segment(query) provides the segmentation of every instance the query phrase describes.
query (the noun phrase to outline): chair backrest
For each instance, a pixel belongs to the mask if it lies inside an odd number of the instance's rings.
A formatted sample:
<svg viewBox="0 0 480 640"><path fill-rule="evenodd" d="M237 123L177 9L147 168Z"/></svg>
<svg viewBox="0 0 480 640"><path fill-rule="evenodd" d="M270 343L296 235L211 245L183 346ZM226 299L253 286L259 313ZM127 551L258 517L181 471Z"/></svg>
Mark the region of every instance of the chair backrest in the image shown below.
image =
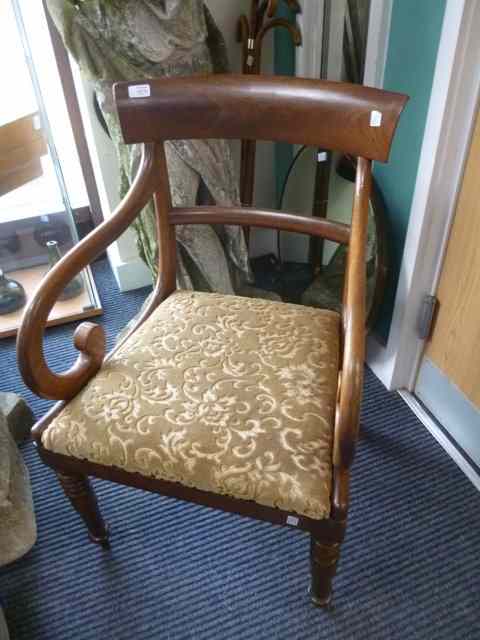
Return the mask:
<svg viewBox="0 0 480 640"><path fill-rule="evenodd" d="M152 307L176 289L174 226L184 224L220 223L278 228L316 235L348 245L347 264L344 289L341 382L335 421L333 461L340 474L335 475L335 500L341 513L345 513L348 500L348 470L353 458L358 427L363 375L365 339L366 247L372 160L387 161L400 114L408 98L403 95L350 84L291 78L244 75L211 75L115 84L114 93L125 143L146 143L144 157L136 184L142 185L141 175L150 176L153 167L156 173L153 186L157 216L159 255L159 274ZM282 141L335 150L358 157L351 226L311 217L291 215L248 207L197 207L186 209L173 208L171 201L163 142L167 140L215 138Z"/></svg>
<svg viewBox="0 0 480 640"><path fill-rule="evenodd" d="M213 138L270 140L317 146L379 161L387 161L392 140L399 116L408 98L404 95L352 84L283 77L251 76L229 74L161 79L144 82L122 82L115 85L114 94L125 143L144 143L178 139Z"/></svg>
<svg viewBox="0 0 480 640"><path fill-rule="evenodd" d="M348 470L354 455L362 385L364 354L367 227L372 160L386 161L399 116L407 100L406 96L354 85L289 78L215 75L211 76L120 83L115 86L115 97L125 143L143 143L142 162L131 188L114 213L78 244L48 273L25 311L17 342L19 364L27 384L39 395L52 399L69 400L95 375L102 363L104 352L103 332L99 326L84 322L75 332L75 346L81 353L75 364L66 372L58 374L49 369L43 353L43 334L50 311L67 283L126 230L153 195L157 214L158 246L158 276L154 293L133 330L137 328L176 287L176 250L175 225L187 224L222 223L277 228L315 235L348 245L344 293L341 380L335 423L333 461L338 471L334 475L334 503L338 512L344 513L348 497ZM164 144L165 139L228 138L274 140L313 145L358 156L351 226L326 220L246 207L213 207L176 208L172 206Z"/></svg>

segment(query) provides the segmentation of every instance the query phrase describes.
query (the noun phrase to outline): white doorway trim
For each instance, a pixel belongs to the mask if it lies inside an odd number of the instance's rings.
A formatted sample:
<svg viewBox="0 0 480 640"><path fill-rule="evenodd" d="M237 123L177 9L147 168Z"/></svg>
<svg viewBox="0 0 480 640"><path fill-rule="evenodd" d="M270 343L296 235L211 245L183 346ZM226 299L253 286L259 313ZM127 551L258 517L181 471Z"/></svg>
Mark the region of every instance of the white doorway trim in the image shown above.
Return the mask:
<svg viewBox="0 0 480 640"><path fill-rule="evenodd" d="M301 0L302 10L298 15L297 19L300 30L302 34L302 45L296 48L296 76L310 78L320 78L321 72L323 28L324 0Z"/></svg>
<svg viewBox="0 0 480 640"><path fill-rule="evenodd" d="M370 7L366 53L365 60L364 83L367 86L382 88L389 41L393 0L371 0Z"/></svg>
<svg viewBox="0 0 480 640"><path fill-rule="evenodd" d="M343 34L347 0L302 0L301 5L302 10L297 17L298 24L302 35L302 45L296 49L296 76L309 78L320 79L322 72L322 51L325 41L328 45L327 58L327 76L329 80L341 80L343 65ZM324 19L325 11L329 11L329 32L325 40L324 35Z"/></svg>
<svg viewBox="0 0 480 640"><path fill-rule="evenodd" d="M423 296L435 293L461 181L477 107L480 85L480 5L477 0L447 0L430 101L405 246L388 345L384 348L372 337L368 340L367 361L374 372L389 389L413 389L424 345L416 332L418 314Z"/></svg>
<svg viewBox="0 0 480 640"><path fill-rule="evenodd" d="M425 356L422 360L415 386L415 395L418 399L442 426L444 430L476 466L480 471L480 410L444 372L429 358Z"/></svg>
<svg viewBox="0 0 480 640"><path fill-rule="evenodd" d="M472 465L447 436L444 431L425 409L421 403L414 395L407 391L400 391L401 397L421 422L463 472L472 483L476 489L480 491L480 476L477 469Z"/></svg>
<svg viewBox="0 0 480 640"><path fill-rule="evenodd" d="M323 34L323 20L325 5L325 0L301 0L302 11L298 15L297 19L302 35L302 45L296 49L296 77L321 78L321 69ZM393 0L371 0L369 15L367 46L365 63L364 84L370 86L381 87L383 83L383 77L388 46ZM343 24L346 10L346 0L333 0L332 5L331 27L334 35L330 40L328 78L341 80L341 72L343 52L342 45Z"/></svg>

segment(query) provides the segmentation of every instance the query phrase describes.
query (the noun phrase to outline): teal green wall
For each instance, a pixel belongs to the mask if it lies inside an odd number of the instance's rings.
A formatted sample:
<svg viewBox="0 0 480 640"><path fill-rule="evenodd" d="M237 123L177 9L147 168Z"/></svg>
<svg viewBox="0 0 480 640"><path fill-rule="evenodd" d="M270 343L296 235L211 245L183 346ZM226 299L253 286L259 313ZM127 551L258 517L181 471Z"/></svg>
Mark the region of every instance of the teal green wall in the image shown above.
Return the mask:
<svg viewBox="0 0 480 640"><path fill-rule="evenodd" d="M274 71L275 75L295 75L295 48L290 34L285 28L276 28L274 32ZM289 166L293 158L293 149L292 145L285 143L277 143L275 146L275 168L276 188L277 202L280 195L283 182ZM294 23L295 21L295 15L284 3L280 3L277 10L276 17L283 17Z"/></svg>
<svg viewBox="0 0 480 640"><path fill-rule="evenodd" d="M383 193L387 205L390 229L391 269L389 286L376 331L383 340L387 340L392 316L395 296L417 173L442 25L447 0L394 0L383 88L408 94L411 98L401 117L393 145L389 164L384 165L377 163L374 170L375 177Z"/></svg>

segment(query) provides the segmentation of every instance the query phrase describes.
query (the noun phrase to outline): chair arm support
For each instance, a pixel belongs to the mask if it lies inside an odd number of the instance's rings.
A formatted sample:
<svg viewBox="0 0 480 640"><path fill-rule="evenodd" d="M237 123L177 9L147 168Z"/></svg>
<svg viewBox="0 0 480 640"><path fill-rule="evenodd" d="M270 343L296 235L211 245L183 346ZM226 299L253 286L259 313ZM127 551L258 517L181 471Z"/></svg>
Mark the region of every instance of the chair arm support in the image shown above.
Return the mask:
<svg viewBox="0 0 480 640"><path fill-rule="evenodd" d="M102 327L90 322L84 322L74 332L74 344L80 354L72 367L64 373L54 373L46 363L43 350L43 335L50 312L64 288L72 279L126 230L138 213L148 202L154 192L154 183L153 179L156 160L156 145L150 144L144 146L140 167L132 186L111 217L100 225L66 254L45 276L25 310L17 339L17 356L20 370L25 382L35 394L46 398L57 400L68 400L75 396L79 391L98 370L102 364L105 352L105 339Z"/></svg>
<svg viewBox="0 0 480 640"><path fill-rule="evenodd" d="M366 299L366 258L367 226L371 180L371 161L359 157L353 207L351 234L346 273L343 310L343 357L341 367L340 389L336 413L334 436L333 461L335 471L334 476L334 506L338 512L346 512L348 505L348 491L349 469L353 461L358 433L360 406L363 382L365 347Z"/></svg>
<svg viewBox="0 0 480 640"><path fill-rule="evenodd" d="M322 237L337 243L348 244L350 239L350 226L323 218L316 218L286 213L280 211L238 206L225 207L215 206L198 206L193 208L173 208L169 215L169 222L174 225L195 224L225 224L282 230Z"/></svg>

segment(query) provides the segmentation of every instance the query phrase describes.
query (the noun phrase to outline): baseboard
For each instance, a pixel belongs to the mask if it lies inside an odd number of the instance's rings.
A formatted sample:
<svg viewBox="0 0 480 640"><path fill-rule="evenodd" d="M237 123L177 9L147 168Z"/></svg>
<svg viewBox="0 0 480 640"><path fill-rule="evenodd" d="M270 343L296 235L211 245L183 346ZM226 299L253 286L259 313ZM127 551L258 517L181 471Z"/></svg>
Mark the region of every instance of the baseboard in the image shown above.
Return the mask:
<svg viewBox="0 0 480 640"><path fill-rule="evenodd" d="M401 397L422 423L472 483L479 492L480 490L480 474L479 470L462 452L452 441L415 396L409 392L401 390L399 393Z"/></svg>
<svg viewBox="0 0 480 640"><path fill-rule="evenodd" d="M126 262L121 261L109 254L109 262L118 285L121 292L124 292L152 285L152 278L150 270L140 258L135 258Z"/></svg>

